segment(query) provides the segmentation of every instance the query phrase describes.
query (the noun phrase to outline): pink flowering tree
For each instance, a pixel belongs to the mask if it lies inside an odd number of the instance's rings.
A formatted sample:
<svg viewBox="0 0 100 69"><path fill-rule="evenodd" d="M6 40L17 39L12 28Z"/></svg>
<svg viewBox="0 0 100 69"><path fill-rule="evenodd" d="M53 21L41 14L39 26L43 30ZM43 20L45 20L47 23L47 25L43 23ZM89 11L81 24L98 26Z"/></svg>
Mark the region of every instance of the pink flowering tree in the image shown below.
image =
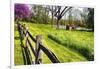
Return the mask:
<svg viewBox="0 0 100 69"><path fill-rule="evenodd" d="M21 20L30 18L31 11L29 6L26 4L15 4L14 9L15 20Z"/></svg>

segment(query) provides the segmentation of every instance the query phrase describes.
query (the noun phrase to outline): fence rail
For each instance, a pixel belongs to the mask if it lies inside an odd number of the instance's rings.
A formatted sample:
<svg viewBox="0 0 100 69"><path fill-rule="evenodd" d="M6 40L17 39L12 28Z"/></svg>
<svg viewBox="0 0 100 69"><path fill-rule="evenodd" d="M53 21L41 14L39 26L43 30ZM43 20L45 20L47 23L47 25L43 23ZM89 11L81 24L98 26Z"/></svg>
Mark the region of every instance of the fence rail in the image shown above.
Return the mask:
<svg viewBox="0 0 100 69"><path fill-rule="evenodd" d="M48 46L44 46L42 43L42 39L43 39L42 35L37 35L35 40L35 38L34 38L28 30L28 26L27 28L24 23L24 25L21 25L20 23L16 24L18 25L18 29L21 37L22 39L26 38L25 43L26 48L28 46L30 46L31 50L33 53L35 57L34 61L35 59L35 64L39 64L42 63L42 54L41 56L42 52L40 51L43 51L51 61L53 63L60 63L60 62L56 56L52 51L47 48L46 47ZM34 43L35 41L35 48L33 47L30 40L29 41L29 36Z"/></svg>

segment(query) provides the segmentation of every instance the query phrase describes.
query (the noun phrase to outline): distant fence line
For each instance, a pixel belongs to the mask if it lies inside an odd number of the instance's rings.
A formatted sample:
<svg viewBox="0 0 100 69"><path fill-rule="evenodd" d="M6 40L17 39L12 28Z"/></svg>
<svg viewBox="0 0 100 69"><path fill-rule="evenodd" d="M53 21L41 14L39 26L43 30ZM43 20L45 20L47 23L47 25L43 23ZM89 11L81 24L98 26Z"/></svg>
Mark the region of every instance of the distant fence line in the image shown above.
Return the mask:
<svg viewBox="0 0 100 69"><path fill-rule="evenodd" d="M34 60L35 64L39 64L42 63L42 59L43 61L41 53L42 54L41 50L42 51L48 56L48 57L51 61L53 63L60 63L60 62L56 56L52 51L47 48L45 48L47 47L43 45L42 40L43 39L42 35L38 35L37 34L36 39L32 36L28 29L28 27L26 27L24 23L23 25L19 23L17 24L18 28L21 38L22 39L26 38L25 39L25 47L29 48L27 47L29 46L30 47L33 54L34 54L35 58ZM33 47L30 40L29 41L29 36L31 38L34 43L35 41L35 48Z"/></svg>

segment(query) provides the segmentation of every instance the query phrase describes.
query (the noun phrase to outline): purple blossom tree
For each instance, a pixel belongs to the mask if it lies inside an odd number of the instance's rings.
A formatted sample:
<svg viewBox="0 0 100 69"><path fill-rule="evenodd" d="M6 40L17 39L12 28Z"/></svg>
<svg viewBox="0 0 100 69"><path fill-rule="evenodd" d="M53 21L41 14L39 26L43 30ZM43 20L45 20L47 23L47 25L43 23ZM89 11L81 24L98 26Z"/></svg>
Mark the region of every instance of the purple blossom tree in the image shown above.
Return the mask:
<svg viewBox="0 0 100 69"><path fill-rule="evenodd" d="M14 11L15 17L15 21L16 19L19 20L26 19L30 17L31 12L30 7L26 4L15 4L14 8L15 12Z"/></svg>

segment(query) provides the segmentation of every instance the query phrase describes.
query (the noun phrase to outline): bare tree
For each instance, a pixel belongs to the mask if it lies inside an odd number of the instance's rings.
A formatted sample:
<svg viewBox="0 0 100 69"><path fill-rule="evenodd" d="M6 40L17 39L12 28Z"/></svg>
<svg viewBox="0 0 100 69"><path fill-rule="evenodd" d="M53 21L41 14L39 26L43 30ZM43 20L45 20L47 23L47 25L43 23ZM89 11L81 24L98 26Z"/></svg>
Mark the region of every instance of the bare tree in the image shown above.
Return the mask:
<svg viewBox="0 0 100 69"><path fill-rule="evenodd" d="M68 6L64 7L63 11L61 8L63 8L61 6L57 6L55 12L54 16L56 16L57 20L57 29L59 29L60 22L59 24L59 22L61 18L65 15L65 13L69 11L72 7L66 7Z"/></svg>
<svg viewBox="0 0 100 69"><path fill-rule="evenodd" d="M51 26L55 25L54 24L54 15L56 8L56 6L51 5L50 7L48 4L47 9L49 10L51 14Z"/></svg>

